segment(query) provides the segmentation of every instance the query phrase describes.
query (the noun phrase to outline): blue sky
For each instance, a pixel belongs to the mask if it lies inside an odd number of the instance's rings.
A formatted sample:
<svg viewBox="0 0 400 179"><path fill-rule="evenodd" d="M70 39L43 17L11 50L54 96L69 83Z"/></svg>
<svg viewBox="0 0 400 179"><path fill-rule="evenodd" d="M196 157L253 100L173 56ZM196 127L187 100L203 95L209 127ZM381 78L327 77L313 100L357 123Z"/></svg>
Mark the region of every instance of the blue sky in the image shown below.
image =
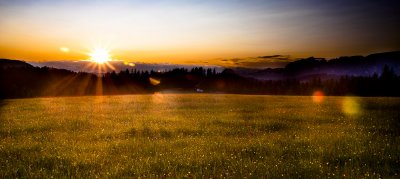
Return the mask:
<svg viewBox="0 0 400 179"><path fill-rule="evenodd" d="M196 63L205 62L212 63L218 59L245 58L269 55L288 55L294 58L311 56L334 57L345 55L363 55L376 52L400 50L400 28L399 2L393 1L350 0L324 1L308 0L304 1L284 0L248 0L244 1L234 0L209 1L205 0L184 0L117 1L39 1L26 1L22 0L10 1L0 0L0 57L23 59L36 61L85 59L89 50L95 46L105 46L109 48L114 58L131 61L181 63ZM60 47L67 47L72 50L68 53L60 52Z"/></svg>

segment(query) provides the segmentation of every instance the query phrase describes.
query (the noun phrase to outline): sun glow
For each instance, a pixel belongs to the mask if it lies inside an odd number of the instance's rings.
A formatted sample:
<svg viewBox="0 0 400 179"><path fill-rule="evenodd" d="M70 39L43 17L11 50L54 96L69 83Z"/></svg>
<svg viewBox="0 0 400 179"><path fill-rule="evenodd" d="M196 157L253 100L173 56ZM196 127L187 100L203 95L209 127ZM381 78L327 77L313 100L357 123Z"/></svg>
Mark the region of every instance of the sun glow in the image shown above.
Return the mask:
<svg viewBox="0 0 400 179"><path fill-rule="evenodd" d="M65 47L60 47L60 51L65 52L63 53L67 53L71 50L69 48Z"/></svg>
<svg viewBox="0 0 400 179"><path fill-rule="evenodd" d="M106 62L111 61L111 54L110 56L109 50L102 48L97 48L93 49L89 54L90 58L90 60L99 64L102 64Z"/></svg>
<svg viewBox="0 0 400 179"><path fill-rule="evenodd" d="M91 62L86 65L86 68L91 68L89 69L97 71L97 74L100 75L107 72L116 70L112 63L113 60L109 50L107 48L99 47L95 47L88 53L86 54L90 57L88 60L84 60Z"/></svg>

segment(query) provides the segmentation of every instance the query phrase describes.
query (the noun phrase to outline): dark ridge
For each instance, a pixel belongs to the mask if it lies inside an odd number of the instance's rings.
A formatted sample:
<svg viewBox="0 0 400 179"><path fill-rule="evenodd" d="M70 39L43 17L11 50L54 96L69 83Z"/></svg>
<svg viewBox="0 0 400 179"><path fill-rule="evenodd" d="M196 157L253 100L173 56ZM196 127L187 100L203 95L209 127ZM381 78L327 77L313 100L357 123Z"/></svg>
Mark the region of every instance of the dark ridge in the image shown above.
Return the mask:
<svg viewBox="0 0 400 179"><path fill-rule="evenodd" d="M4 59L0 59L0 67L1 69L16 68L32 68L33 66L23 61L15 60Z"/></svg>
<svg viewBox="0 0 400 179"><path fill-rule="evenodd" d="M235 70L238 74L249 77L255 78L259 80L272 80L295 79L310 80L313 78L305 78L308 76L314 77L319 75L324 77L324 79L336 79L341 76L371 76L382 73L383 67L386 65L390 66L396 74L400 74L400 51L395 51L393 52L389 52L372 54L365 57L363 56L346 56L328 60L321 58L316 58L312 57L291 62L286 65L285 68L255 70L243 72L243 70Z"/></svg>
<svg viewBox="0 0 400 179"><path fill-rule="evenodd" d="M386 53L374 54L365 57L361 56L342 57L330 60L312 57L289 63L285 68L267 69L259 71L231 69L225 69L221 72L216 72L217 69L197 67L191 69L179 68L160 72L152 71L123 70L119 72L108 72L99 76L93 74L46 67L35 67L22 61L14 60L0 59L0 98L19 98L49 96L71 96L94 95L137 94L160 92L185 93L191 92L247 94L292 95L311 95L317 90L321 91L326 95L348 95L371 96L400 96L400 52L390 52Z"/></svg>

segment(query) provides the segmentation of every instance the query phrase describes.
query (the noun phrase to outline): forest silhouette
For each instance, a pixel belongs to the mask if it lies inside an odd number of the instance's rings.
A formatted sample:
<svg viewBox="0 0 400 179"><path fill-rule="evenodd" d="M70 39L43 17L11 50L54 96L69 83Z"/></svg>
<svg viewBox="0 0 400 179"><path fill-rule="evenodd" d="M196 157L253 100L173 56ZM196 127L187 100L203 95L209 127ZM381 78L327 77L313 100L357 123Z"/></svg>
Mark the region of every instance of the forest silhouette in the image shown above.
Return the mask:
<svg viewBox="0 0 400 179"><path fill-rule="evenodd" d="M326 95L389 96L400 96L400 76L396 75L396 70L399 65L400 57L399 52L391 52L383 55L392 60L376 60L366 57L343 57L327 61L325 59L313 58L302 59L288 64L285 68L275 69L267 69L256 72L272 75L280 75L282 78L262 80L249 76L238 74L234 69L224 69L221 73L211 68L196 67L191 69L178 68L163 72L149 71L141 71L134 69L128 69L117 72L109 72L99 76L95 74L45 67L35 67L25 62L16 60L0 59L0 98L18 98L64 96L101 95L134 94L142 94L159 92L174 93L188 93L193 92L216 93L250 94L285 95L311 95L316 91L321 91ZM356 75L337 73L341 69L357 71L366 71L372 67L379 70L361 75ZM332 66L336 67L333 73L326 74L332 70Z"/></svg>

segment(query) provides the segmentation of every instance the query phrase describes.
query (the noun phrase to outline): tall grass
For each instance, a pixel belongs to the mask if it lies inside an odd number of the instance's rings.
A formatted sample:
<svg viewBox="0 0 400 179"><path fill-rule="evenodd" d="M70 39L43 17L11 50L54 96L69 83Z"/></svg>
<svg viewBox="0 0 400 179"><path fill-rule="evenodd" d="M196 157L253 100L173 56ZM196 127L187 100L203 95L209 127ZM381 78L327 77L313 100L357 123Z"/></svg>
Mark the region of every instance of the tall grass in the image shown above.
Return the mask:
<svg viewBox="0 0 400 179"><path fill-rule="evenodd" d="M140 95L89 97L44 98L5 100L0 102L0 178L21 177L123 177L127 176L142 177L190 177L194 176L205 177L308 177L398 177L400 170L400 123L399 98L351 98L352 102L357 104L357 109L352 109L353 113L346 113L346 101L349 97L326 97L322 103L314 103L311 97L224 95L190 94L179 95L171 94L156 94L152 95Z"/></svg>

